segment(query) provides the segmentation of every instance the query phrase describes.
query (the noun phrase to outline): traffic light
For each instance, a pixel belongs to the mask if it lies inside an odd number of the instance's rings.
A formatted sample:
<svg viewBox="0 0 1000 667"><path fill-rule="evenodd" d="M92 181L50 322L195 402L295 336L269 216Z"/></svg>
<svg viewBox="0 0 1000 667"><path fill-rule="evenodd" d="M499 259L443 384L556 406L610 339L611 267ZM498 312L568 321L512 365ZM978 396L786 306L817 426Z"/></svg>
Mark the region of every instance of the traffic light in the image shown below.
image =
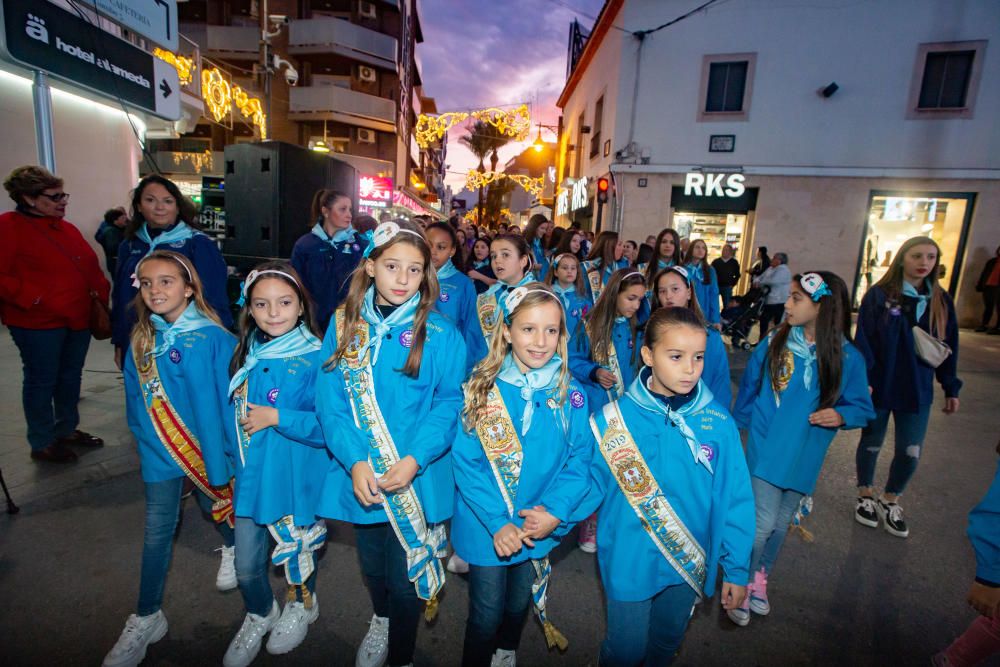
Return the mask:
<svg viewBox="0 0 1000 667"><path fill-rule="evenodd" d="M599 177L597 183L597 201L602 204L607 203L610 185L609 178L605 177Z"/></svg>

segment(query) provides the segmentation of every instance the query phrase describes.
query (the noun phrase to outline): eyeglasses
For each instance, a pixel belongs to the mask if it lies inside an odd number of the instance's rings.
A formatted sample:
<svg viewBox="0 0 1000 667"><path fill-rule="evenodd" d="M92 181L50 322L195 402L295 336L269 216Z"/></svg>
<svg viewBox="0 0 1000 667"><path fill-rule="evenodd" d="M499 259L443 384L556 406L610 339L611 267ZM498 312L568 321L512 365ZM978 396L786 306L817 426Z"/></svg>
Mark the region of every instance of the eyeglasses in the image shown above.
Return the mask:
<svg viewBox="0 0 1000 667"><path fill-rule="evenodd" d="M45 197L51 201L57 203L65 201L69 199L71 195L65 192L54 194L40 193L40 197L41 196Z"/></svg>

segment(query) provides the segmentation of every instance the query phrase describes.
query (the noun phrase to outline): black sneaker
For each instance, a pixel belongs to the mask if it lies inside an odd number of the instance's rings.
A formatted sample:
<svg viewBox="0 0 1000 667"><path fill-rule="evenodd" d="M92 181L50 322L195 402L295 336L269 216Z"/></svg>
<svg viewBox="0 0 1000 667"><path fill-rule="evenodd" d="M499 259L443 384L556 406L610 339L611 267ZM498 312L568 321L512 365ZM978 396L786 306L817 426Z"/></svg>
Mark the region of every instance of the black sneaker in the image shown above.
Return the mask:
<svg viewBox="0 0 1000 667"><path fill-rule="evenodd" d="M879 516L885 524L886 531L892 535L897 537L904 538L908 536L908 528L903 518L901 506L896 502L888 503L879 498L877 505L877 509Z"/></svg>
<svg viewBox="0 0 1000 667"><path fill-rule="evenodd" d="M875 508L876 500L871 497L864 497L858 496L855 514L855 518L857 522L868 527L877 528L879 524L879 519Z"/></svg>

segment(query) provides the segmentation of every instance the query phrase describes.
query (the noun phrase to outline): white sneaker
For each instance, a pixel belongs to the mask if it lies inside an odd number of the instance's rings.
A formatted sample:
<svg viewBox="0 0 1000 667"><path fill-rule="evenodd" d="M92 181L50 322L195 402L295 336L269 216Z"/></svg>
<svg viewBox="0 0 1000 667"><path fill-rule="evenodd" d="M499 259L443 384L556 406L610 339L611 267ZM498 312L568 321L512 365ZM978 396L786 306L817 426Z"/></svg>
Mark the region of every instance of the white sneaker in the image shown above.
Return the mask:
<svg viewBox="0 0 1000 667"><path fill-rule="evenodd" d="M469 571L469 564L456 553L452 553L446 565L447 571L458 574L467 574Z"/></svg>
<svg viewBox="0 0 1000 667"><path fill-rule="evenodd" d="M308 632L308 626L318 618L319 611L317 595L311 593L312 607L307 609L302 601L291 601L287 602L269 637L266 647L268 653L275 655L287 653L293 650L303 642Z"/></svg>
<svg viewBox="0 0 1000 667"><path fill-rule="evenodd" d="M161 609L153 614L145 616L130 615L120 636L116 643L104 658L103 667L135 667L144 659L148 645L159 641L167 633L168 623Z"/></svg>
<svg viewBox="0 0 1000 667"><path fill-rule="evenodd" d="M516 651L497 649L491 660L490 667L516 667Z"/></svg>
<svg viewBox="0 0 1000 667"><path fill-rule="evenodd" d="M238 584L235 566L235 546L229 547L224 546L216 550L221 552L221 562L217 573L216 586L219 591L228 591L236 588Z"/></svg>
<svg viewBox="0 0 1000 667"><path fill-rule="evenodd" d="M278 604L274 600L270 613L265 617L250 613L247 614L239 630L227 649L223 659L223 667L247 667L257 655L264 637L276 624L280 615Z"/></svg>
<svg viewBox="0 0 1000 667"><path fill-rule="evenodd" d="M356 660L355 667L383 667L387 661L388 649L389 618L373 615L369 629L358 650Z"/></svg>

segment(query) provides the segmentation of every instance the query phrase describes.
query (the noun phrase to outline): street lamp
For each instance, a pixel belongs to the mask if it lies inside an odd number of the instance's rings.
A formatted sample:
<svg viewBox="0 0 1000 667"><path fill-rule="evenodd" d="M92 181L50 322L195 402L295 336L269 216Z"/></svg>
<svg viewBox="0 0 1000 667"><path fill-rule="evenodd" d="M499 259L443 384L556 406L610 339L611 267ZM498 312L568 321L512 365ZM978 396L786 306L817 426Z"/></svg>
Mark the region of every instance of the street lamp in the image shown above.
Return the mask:
<svg viewBox="0 0 1000 667"><path fill-rule="evenodd" d="M541 131L543 127L551 130L557 133L557 126L545 125L538 123L538 133L535 141L533 142L532 147L534 151L540 153L545 148L545 143L542 139L541 135Z"/></svg>

